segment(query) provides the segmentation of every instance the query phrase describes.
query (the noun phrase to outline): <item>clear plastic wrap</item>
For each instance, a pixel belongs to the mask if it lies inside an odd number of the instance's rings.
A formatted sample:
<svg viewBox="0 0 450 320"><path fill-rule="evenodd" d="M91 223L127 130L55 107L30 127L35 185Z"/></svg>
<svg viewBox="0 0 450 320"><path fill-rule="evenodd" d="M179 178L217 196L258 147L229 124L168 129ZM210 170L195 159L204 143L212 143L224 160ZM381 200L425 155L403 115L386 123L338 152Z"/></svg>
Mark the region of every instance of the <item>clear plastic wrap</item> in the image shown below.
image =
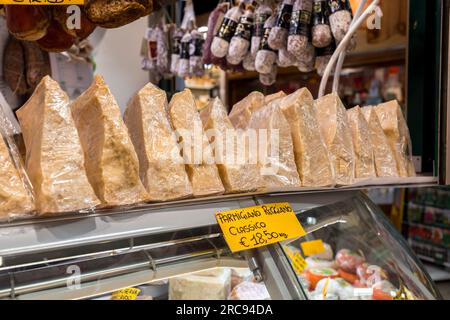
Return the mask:
<svg viewBox="0 0 450 320"><path fill-rule="evenodd" d="M215 98L201 111L200 116L202 120L204 132L206 132L214 152L216 161L223 184L227 193L236 193L257 190L261 184L259 172L256 164L250 164L246 156L246 143L241 143L240 138L247 138L242 134L242 130L235 130L222 103L219 98Z"/></svg>
<svg viewBox="0 0 450 320"><path fill-rule="evenodd" d="M31 216L35 209L33 193L33 189L30 182L24 167L22 161L19 151L14 141L15 129L3 110L6 106L0 105L0 221L13 219Z"/></svg>
<svg viewBox="0 0 450 320"><path fill-rule="evenodd" d="M85 165L88 178L97 196L104 206L129 205L147 201L149 197L139 177L139 162L126 126L123 121L118 104L101 76L96 75L90 87L71 104L71 110L81 142L85 157Z"/></svg>
<svg viewBox="0 0 450 320"><path fill-rule="evenodd" d="M258 137L258 165L262 173L264 187L270 190L274 190L287 187L301 187L301 181L297 169L294 156L294 146L288 121L278 107L274 105L268 105L253 114L251 120L249 127L250 130L255 130Z"/></svg>
<svg viewBox="0 0 450 320"><path fill-rule="evenodd" d="M264 106L264 100L265 98L263 94L255 91L251 93L246 97L234 105L229 115L229 118L235 129L243 129L243 130L247 129L250 122L252 113L256 111Z"/></svg>
<svg viewBox="0 0 450 320"><path fill-rule="evenodd" d="M361 111L360 107L357 106L347 111L348 124L351 130L355 156L355 178L361 179L362 178L372 178L376 177L373 148L370 136L370 132L369 125Z"/></svg>
<svg viewBox="0 0 450 320"><path fill-rule="evenodd" d="M368 106L360 109L369 125L370 133L370 138L372 143L374 154L374 158L375 166L377 177L397 177L399 176L394 155L390 147L387 139L384 133L379 120L378 116L373 107Z"/></svg>
<svg viewBox="0 0 450 320"><path fill-rule="evenodd" d="M169 300L226 300L231 290L231 269L227 268L220 268L216 269L175 277L169 279Z"/></svg>
<svg viewBox="0 0 450 320"><path fill-rule="evenodd" d="M315 101L315 105L316 115L318 122L324 141L328 148L334 166L336 182L339 185L349 185L354 183L355 173L355 160L352 135L349 126L347 118L346 110L339 97L335 94L330 94Z"/></svg>
<svg viewBox="0 0 450 320"><path fill-rule="evenodd" d="M416 174L414 164L412 158L412 144L408 127L404 117L400 106L396 100L393 100L379 105L374 108L377 114L384 132L395 157L400 178L401 177L414 177Z"/></svg>
<svg viewBox="0 0 450 320"><path fill-rule="evenodd" d="M290 95L272 102L281 108L289 124L293 142L294 143L295 159L302 184L305 187L320 187L333 186L335 182L333 167L331 163L329 154L321 134L320 127L318 123L311 93L305 88L298 90Z"/></svg>
<svg viewBox="0 0 450 320"><path fill-rule="evenodd" d="M229 296L227 300L251 300L255 301L264 300L271 300L270 294L267 290L266 286L262 283L258 283L246 281L241 283L234 287Z"/></svg>
<svg viewBox="0 0 450 320"><path fill-rule="evenodd" d="M279 92L269 95L265 96L264 103L264 104L268 104L277 99L285 97L286 95L283 91L279 91Z"/></svg>
<svg viewBox="0 0 450 320"><path fill-rule="evenodd" d="M195 102L194 97L189 89L185 90L174 95L169 105L169 112L171 123L180 139L182 152L186 166L188 175L193 188L193 196L198 197L224 193L225 190L221 181L217 167L214 161L213 153L207 137L203 130L201 120Z"/></svg>
<svg viewBox="0 0 450 320"><path fill-rule="evenodd" d="M93 208L100 204L86 176L83 153L79 137L72 117L70 112L68 95L59 87L59 84L46 75L40 82L31 98L16 112L20 123L27 152L26 163L27 172L34 188L36 209L41 214L76 211Z"/></svg>
<svg viewBox="0 0 450 320"><path fill-rule="evenodd" d="M183 160L181 156L175 133L172 128L168 119L167 108L168 104L167 99L166 92L151 84L148 84L135 94L130 101L124 116L124 120L129 130L131 139L136 150L139 160L140 177L149 194L149 201L164 201L185 198L192 195L192 187L188 178Z"/></svg>

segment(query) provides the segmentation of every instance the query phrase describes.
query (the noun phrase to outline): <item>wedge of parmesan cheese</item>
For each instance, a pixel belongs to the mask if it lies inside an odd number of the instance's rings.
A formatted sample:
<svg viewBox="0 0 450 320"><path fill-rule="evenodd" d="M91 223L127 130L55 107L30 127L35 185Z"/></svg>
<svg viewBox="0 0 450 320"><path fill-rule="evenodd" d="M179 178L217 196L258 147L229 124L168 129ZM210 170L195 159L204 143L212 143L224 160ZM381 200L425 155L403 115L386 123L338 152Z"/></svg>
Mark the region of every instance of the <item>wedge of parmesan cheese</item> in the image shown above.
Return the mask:
<svg viewBox="0 0 450 320"><path fill-rule="evenodd" d="M374 158L375 166L377 177L397 177L399 176L395 158L391 149L389 145L388 141L382 128L378 117L374 107L369 106L361 108L361 111L365 118L368 123L370 132L370 138L372 145L374 154Z"/></svg>
<svg viewBox="0 0 450 320"><path fill-rule="evenodd" d="M370 132L369 125L361 111L361 107L357 106L347 111L348 123L352 133L353 143L355 155L355 178L371 178L376 177L376 174L374 158L374 152L370 136Z"/></svg>
<svg viewBox="0 0 450 320"><path fill-rule="evenodd" d="M249 130L256 130L258 142L258 165L263 178L263 184L265 188L272 189L276 189L286 187L301 187L301 182L295 161L294 150L294 144L292 140L291 131L288 122L280 108L273 106L266 106L253 114L250 124Z"/></svg>
<svg viewBox="0 0 450 320"><path fill-rule="evenodd" d="M241 130L235 130L229 119L225 108L219 98L215 98L200 113L204 130L209 138L210 143L213 148L214 154L221 178L227 193L235 193L255 190L259 188L261 183L259 171L256 164L250 164L246 156L246 145L245 141L246 137Z"/></svg>
<svg viewBox="0 0 450 320"><path fill-rule="evenodd" d="M1 135L0 136L0 215L0 221L12 217L27 214L34 210L35 208L31 193L22 179L10 155L10 152Z"/></svg>
<svg viewBox="0 0 450 320"><path fill-rule="evenodd" d="M242 129L244 130L248 128L251 118L252 114L256 112L264 106L265 102L265 97L262 93L258 92L252 92L245 98L234 105L229 115L230 120L233 125L236 129Z"/></svg>
<svg viewBox="0 0 450 320"><path fill-rule="evenodd" d="M320 187L331 186L335 184L333 169L327 149L322 138L320 129L317 121L311 93L305 88L298 90L292 94L280 99L273 101L270 105L279 107L282 111L289 124L295 151L295 160L303 187Z"/></svg>
<svg viewBox="0 0 450 320"><path fill-rule="evenodd" d="M268 104L275 100L285 97L286 95L283 91L279 91L279 92L269 95L265 96L264 104Z"/></svg>
<svg viewBox="0 0 450 320"><path fill-rule="evenodd" d="M231 270L228 268L221 268L211 272L205 272L190 274L169 279L169 300L226 300L231 290Z"/></svg>
<svg viewBox="0 0 450 320"><path fill-rule="evenodd" d="M315 101L315 106L316 114L322 135L325 143L329 151L334 168L336 183L339 185L349 185L354 183L355 171L355 159L353 145L352 135L349 127L345 108L340 99L336 94L331 94L320 98Z"/></svg>
<svg viewBox="0 0 450 320"><path fill-rule="evenodd" d="M133 143L139 159L140 177L149 194L151 201L165 201L188 197L192 195L192 188L186 172L184 162L181 156L175 133L169 121L167 111L168 104L166 92L149 83L132 97L125 112L124 121L128 128Z"/></svg>
<svg viewBox="0 0 450 320"><path fill-rule="evenodd" d="M199 115L194 98L190 90L187 89L174 95L169 105L169 113L171 122L180 140L183 157L186 165L187 172L193 188L193 195L197 197L224 193L225 190L219 175L218 169L215 163L213 153L207 137L203 131L202 122Z"/></svg>
<svg viewBox="0 0 450 320"><path fill-rule="evenodd" d="M148 201L149 197L139 177L139 165L137 156L125 125L117 102L102 78L96 75L91 86L71 104L71 109L81 141L86 161L86 167L88 178L102 204L106 206L126 205Z"/></svg>
<svg viewBox="0 0 450 320"><path fill-rule="evenodd" d="M412 145L409 130L404 117L400 106L396 100L394 100L379 105L374 108L377 114L384 132L386 136L396 161L399 174L400 177L412 177L416 175L414 164L412 160Z"/></svg>
<svg viewBox="0 0 450 320"><path fill-rule="evenodd" d="M41 81L31 97L24 106L16 112L22 129L26 150L26 164L27 172L34 188L36 207L39 213L53 213L75 211L88 208L92 208L100 204L86 176L85 163L79 137L70 111L68 95L59 87L59 84L46 75Z"/></svg>

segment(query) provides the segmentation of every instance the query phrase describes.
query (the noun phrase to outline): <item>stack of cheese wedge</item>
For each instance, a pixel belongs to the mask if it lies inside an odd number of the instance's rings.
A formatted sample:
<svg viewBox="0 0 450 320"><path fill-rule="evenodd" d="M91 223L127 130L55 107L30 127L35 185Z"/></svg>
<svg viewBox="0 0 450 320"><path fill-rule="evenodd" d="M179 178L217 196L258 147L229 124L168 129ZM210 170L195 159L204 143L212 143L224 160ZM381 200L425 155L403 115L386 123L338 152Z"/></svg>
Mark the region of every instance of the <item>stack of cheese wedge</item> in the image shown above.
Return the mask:
<svg viewBox="0 0 450 320"><path fill-rule="evenodd" d="M267 96L255 91L236 104L228 115L225 107L217 97L198 113L194 96L188 89L175 94L169 103L165 92L148 83L131 98L123 120L117 102L102 78L96 75L91 86L72 103L57 83L47 76L42 80L29 100L17 113L22 130L26 148L26 171L33 187L32 192L28 190L4 140L0 139L0 211L0 219L15 214L36 211L40 214L52 214L60 212L81 212L87 209L174 200L186 198L255 191L329 187L351 185L359 179L415 176L409 132L399 104L393 101L372 107L357 107L347 110L337 95L333 94L314 100L307 88L300 89L289 95L282 92Z"/></svg>

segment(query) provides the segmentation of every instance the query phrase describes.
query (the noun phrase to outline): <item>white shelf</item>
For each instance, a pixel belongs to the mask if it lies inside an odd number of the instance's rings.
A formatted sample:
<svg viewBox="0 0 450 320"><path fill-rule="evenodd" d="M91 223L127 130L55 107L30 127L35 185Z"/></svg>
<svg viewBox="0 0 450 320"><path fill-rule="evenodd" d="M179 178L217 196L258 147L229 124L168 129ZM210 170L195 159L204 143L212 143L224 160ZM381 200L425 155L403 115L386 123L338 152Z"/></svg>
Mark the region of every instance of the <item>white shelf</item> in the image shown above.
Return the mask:
<svg viewBox="0 0 450 320"><path fill-rule="evenodd" d="M434 282L446 281L450 281L450 272L448 272L442 268L440 268L434 265L429 264L425 263L427 264L424 264L426 270Z"/></svg>

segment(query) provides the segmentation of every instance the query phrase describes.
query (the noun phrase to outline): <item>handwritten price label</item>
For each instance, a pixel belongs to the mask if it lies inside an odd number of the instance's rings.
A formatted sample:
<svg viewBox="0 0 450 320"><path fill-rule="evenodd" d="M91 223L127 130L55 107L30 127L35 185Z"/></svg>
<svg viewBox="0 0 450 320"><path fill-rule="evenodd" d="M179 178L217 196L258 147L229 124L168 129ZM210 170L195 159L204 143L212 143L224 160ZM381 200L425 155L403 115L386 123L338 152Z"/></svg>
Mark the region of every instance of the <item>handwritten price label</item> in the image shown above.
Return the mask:
<svg viewBox="0 0 450 320"><path fill-rule="evenodd" d="M216 218L220 226L229 247L232 252L237 252L265 246L289 239L300 237L306 234L289 203L277 203L273 204L268 204L257 206L216 213Z"/></svg>
<svg viewBox="0 0 450 320"><path fill-rule="evenodd" d="M284 250L290 259L293 267L295 271L297 274L301 274L306 267L307 266L307 262L306 261L300 253L300 252L292 250L288 246L284 246Z"/></svg>
<svg viewBox="0 0 450 320"><path fill-rule="evenodd" d="M140 293L140 289L136 288L127 288L120 290L113 293L111 297L111 300L135 300L139 294Z"/></svg>
<svg viewBox="0 0 450 320"><path fill-rule="evenodd" d="M0 5L83 5L85 2L85 0L0 0Z"/></svg>
<svg viewBox="0 0 450 320"><path fill-rule="evenodd" d="M305 256L308 256L322 253L326 250L322 240L318 239L320 240L315 240L306 242L302 242L301 245L302 250Z"/></svg>

